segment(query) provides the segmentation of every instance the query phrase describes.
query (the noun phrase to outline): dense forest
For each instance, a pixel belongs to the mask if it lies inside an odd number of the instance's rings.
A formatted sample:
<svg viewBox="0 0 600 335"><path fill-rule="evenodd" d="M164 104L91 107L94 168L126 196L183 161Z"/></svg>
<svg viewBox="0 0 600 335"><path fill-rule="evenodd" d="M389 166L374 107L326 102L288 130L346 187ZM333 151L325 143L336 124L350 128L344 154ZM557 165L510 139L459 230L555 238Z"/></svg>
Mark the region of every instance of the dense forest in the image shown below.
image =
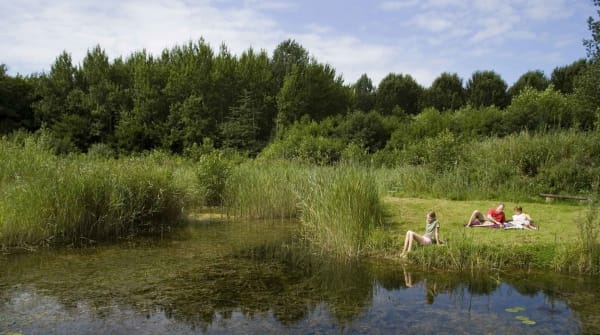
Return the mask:
<svg viewBox="0 0 600 335"><path fill-rule="evenodd" d="M75 64L66 51L57 57L49 73L9 76L6 65L0 65L0 134L8 134L20 129L50 135L55 153L98 152L114 156L158 149L179 154L195 154L207 148L232 150L253 157L261 154L271 157L308 159L317 163L329 164L340 160L344 152L353 151L369 154L380 152L397 154L426 139L445 134L460 142L482 137L502 137L523 132L542 133L567 129L588 132L597 130L600 101L599 22L591 18L588 23L593 38L583 41L588 51L587 57L555 68L549 76L538 70L527 71L510 88L499 74L490 70L475 71L466 82L455 73L442 73L427 87L423 87L409 74L390 73L375 85L366 73L353 84L346 84L333 67L310 57L310 52L293 40L282 41L270 56L264 51L249 49L238 56L233 55L224 44L216 51L202 39L164 50L161 55L151 55L144 50L111 60L100 45L90 49L80 64ZM419 164L418 155L409 160ZM395 160L386 159L386 164L393 165Z"/></svg>

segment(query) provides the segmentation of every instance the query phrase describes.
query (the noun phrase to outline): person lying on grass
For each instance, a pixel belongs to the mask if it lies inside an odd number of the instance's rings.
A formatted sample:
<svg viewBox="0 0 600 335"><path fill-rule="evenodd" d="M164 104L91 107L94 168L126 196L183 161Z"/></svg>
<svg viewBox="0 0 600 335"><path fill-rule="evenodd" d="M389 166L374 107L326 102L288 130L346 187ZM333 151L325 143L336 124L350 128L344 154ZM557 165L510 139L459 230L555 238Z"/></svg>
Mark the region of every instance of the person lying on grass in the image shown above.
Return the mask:
<svg viewBox="0 0 600 335"><path fill-rule="evenodd" d="M515 214L512 216L512 220L506 224L504 229L521 229L535 230L539 229L534 225L533 226L533 221L529 215L524 213L521 206L517 206L513 209Z"/></svg>
<svg viewBox="0 0 600 335"><path fill-rule="evenodd" d="M413 244L413 241L416 241L422 245L428 245L433 243L438 244L440 243L439 232L440 226L440 222L436 219L436 215L434 211L429 211L426 216L426 227L424 235L420 235L410 230L406 233L403 250L400 256L402 257L406 257L407 253L411 252Z"/></svg>
<svg viewBox="0 0 600 335"><path fill-rule="evenodd" d="M495 209L493 208L489 209L485 217L479 210L475 210L471 215L467 224L465 224L465 227L481 227L500 228L504 227L506 220L504 212L504 204L500 203Z"/></svg>

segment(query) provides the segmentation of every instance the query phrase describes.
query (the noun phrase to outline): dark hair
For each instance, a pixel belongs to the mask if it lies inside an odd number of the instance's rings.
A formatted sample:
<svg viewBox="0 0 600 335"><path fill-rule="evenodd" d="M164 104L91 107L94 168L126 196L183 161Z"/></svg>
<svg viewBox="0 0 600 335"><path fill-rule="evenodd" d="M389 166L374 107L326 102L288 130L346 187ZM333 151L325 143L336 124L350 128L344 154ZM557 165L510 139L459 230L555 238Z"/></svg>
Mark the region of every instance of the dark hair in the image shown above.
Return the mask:
<svg viewBox="0 0 600 335"><path fill-rule="evenodd" d="M436 219L436 213L432 210L431 210L426 214L433 219Z"/></svg>
<svg viewBox="0 0 600 335"><path fill-rule="evenodd" d="M514 209L515 211L519 211L522 212L522 207L517 205Z"/></svg>

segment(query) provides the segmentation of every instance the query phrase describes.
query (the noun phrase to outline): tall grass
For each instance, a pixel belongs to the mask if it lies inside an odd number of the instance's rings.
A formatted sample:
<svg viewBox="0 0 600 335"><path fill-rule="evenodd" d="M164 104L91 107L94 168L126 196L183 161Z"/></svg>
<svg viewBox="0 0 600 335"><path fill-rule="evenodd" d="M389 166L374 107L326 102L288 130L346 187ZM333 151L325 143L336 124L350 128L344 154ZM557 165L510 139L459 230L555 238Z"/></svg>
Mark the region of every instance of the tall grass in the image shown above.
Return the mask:
<svg viewBox="0 0 600 335"><path fill-rule="evenodd" d="M379 168L377 174L378 183L385 189L400 196L417 197L428 197L450 199L504 199L518 201L539 199L538 194L542 192L549 193L578 194L588 195L594 192L591 186L600 182L600 166L597 161L600 156L600 133L581 133L573 131L565 131L556 133L540 134L521 133L502 138L486 138L457 145L455 158L428 153L429 147L437 147L426 140L423 145L418 144L411 152L426 156L428 161L422 162L406 153L399 154L400 160L395 168Z"/></svg>
<svg viewBox="0 0 600 335"><path fill-rule="evenodd" d="M306 176L312 168L300 166L296 164L282 161L268 162L250 161L233 168L225 186L224 199L225 210L230 215L238 217L257 219L288 219L298 217L301 196L306 180Z"/></svg>
<svg viewBox="0 0 600 335"><path fill-rule="evenodd" d="M120 159L102 159L77 155L62 157L54 156L39 139L27 138L22 144L4 140L0 141L0 194L0 247L5 248L60 244L80 245L93 241L112 240L146 232L161 233L175 224L180 216L183 203L181 199L182 192L174 186L172 171L168 168L151 162L143 157Z"/></svg>
<svg viewBox="0 0 600 335"><path fill-rule="evenodd" d="M372 172L368 168L347 166L329 167L306 166L288 162L273 162L269 164L254 161L240 165L233 169L226 188L225 205L227 212L238 217L278 219L299 217L303 225L304 236L315 246L323 251L345 257L355 257L364 252L373 231L383 223L384 210L377 185Z"/></svg>
<svg viewBox="0 0 600 335"><path fill-rule="evenodd" d="M379 192L372 174L364 168L350 167L340 167L332 169L322 170L310 176L308 192L303 196L301 220L304 226L305 236L326 251L347 258L352 258L358 256L364 251L375 228L379 227L383 224L384 210L380 199Z"/></svg>

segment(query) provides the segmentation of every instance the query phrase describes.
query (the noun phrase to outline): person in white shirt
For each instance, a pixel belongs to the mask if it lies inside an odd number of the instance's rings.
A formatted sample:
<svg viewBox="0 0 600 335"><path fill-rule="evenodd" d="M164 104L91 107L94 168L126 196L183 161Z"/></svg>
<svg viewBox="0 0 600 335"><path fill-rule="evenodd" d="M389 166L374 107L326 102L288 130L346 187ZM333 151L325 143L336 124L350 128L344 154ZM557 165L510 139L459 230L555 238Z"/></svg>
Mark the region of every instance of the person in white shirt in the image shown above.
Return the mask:
<svg viewBox="0 0 600 335"><path fill-rule="evenodd" d="M524 213L521 206L517 206L513 209L515 214L512 217L512 221L510 221L504 229L522 229L535 230L539 229L533 224L533 221L529 215Z"/></svg>

